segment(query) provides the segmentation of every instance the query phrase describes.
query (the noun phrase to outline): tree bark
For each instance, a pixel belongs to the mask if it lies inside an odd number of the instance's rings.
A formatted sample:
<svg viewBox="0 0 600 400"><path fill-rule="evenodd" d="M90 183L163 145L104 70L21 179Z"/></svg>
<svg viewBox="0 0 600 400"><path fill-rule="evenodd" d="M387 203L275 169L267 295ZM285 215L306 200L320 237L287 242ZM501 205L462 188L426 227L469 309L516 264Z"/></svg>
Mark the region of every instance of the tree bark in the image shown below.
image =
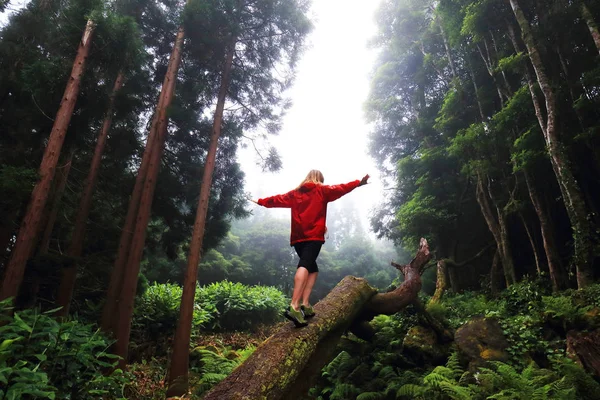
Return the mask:
<svg viewBox="0 0 600 400"><path fill-rule="evenodd" d="M73 231L71 237L71 242L67 251L67 255L76 259L80 257L82 253L87 221L92 203L92 199L101 163L103 153L111 126L114 109L114 103L117 92L121 89L124 78L124 74L121 70L117 76L109 100L108 107L106 112L101 130L98 137L89 172L84 183L84 188L81 197ZM71 299L75 284L77 269L77 261L72 267L64 269L56 301L57 305L62 307L57 314L59 316L64 316L68 315Z"/></svg>
<svg viewBox="0 0 600 400"><path fill-rule="evenodd" d="M487 198L486 190L483 186L483 177L478 173L477 180L476 197L489 229L493 236L497 246L498 254L502 263L507 287L516 282L513 260L508 239L508 233L506 227L506 218L501 210L497 206L497 221Z"/></svg>
<svg viewBox="0 0 600 400"><path fill-rule="evenodd" d="M576 269L578 288L584 288L592 282L592 263L593 259L592 232L591 225L588 219L588 211L583 197L573 174L564 146L561 141L559 129L556 119L558 112L554 92L546 75L542 59L534 40L529 23L518 4L518 0L510 0L511 7L521 30L523 38L541 90L545 98L547 117L545 121L538 118L542 129L554 171L558 181L571 224L574 244L574 258Z"/></svg>
<svg viewBox="0 0 600 400"><path fill-rule="evenodd" d="M529 171L525 170L524 173L526 184L528 188L528 192L540 224L540 229L550 277L552 284L553 292L557 292L564 287L564 281L563 267L557 249L554 232L550 223L546 212L542 204L542 202L530 176Z"/></svg>
<svg viewBox="0 0 600 400"><path fill-rule="evenodd" d="M53 230L67 182L72 163L74 152L72 149L69 153L64 165L58 168L55 179L54 186L54 191L49 209L47 221L41 239L38 249L38 254L48 254L49 246Z"/></svg>
<svg viewBox="0 0 600 400"><path fill-rule="evenodd" d="M581 11L583 18L585 21L599 53L600 55L600 32L591 12L583 0L581 3Z"/></svg>
<svg viewBox="0 0 600 400"><path fill-rule="evenodd" d="M364 279L347 276L329 293L327 297L315 305L316 314L307 327L297 329L286 323L280 330L258 347L256 351L224 380L207 393L203 400L231 400L256 399L275 400L279 399L292 400L304 397L323 367L333 356L337 342L343 333L357 320L366 321L378 314L393 314L399 311L415 300L421 286L420 275L431 256L425 239L421 239L420 249L415 258L409 265L396 267L405 274L405 281L393 292L378 294Z"/></svg>
<svg viewBox="0 0 600 400"><path fill-rule="evenodd" d="M189 347L193 315L195 292L197 282L198 266L202 256L204 235L213 174L215 166L216 156L221 129L225 102L229 86L232 65L235 49L236 39L234 38L229 45L223 70L214 118L211 138L204 169L194 227L191 242L180 308L180 313L177 327L173 342L173 352L171 358L171 364L168 379L169 389L166 396L182 396L188 391ZM178 385L172 385L175 381Z"/></svg>
<svg viewBox="0 0 600 400"><path fill-rule="evenodd" d="M93 21L88 20L86 27L79 45L70 76L64 92L44 154L39 171L40 177L32 192L29 204L18 233L15 246L6 269L0 294L0 300L16 296L21 285L27 260L31 255L36 237L40 227L40 222L47 200L64 140L78 95L81 79L85 69L85 64L90 48L95 25Z"/></svg>
<svg viewBox="0 0 600 400"><path fill-rule="evenodd" d="M540 259L535 241L533 235L525 218L521 212L519 212L519 217L525 229L534 257L535 264L538 277L541 277L543 273Z"/></svg>
<svg viewBox="0 0 600 400"><path fill-rule="evenodd" d="M492 261L492 265L490 271L490 290L493 295L497 295L500 289L498 280L499 270L500 254L500 250L497 248Z"/></svg>
<svg viewBox="0 0 600 400"><path fill-rule="evenodd" d="M179 27L162 90L165 94L161 108L156 110L157 119L156 124L156 138L149 159L143 190L141 195L133 234L126 267L123 274L123 278L117 307L114 309L118 322L114 327L116 328L116 338L115 353L123 358L119 362L120 367L124 367L127 361L129 338L139 271L145 243L146 231L150 216L152 202L166 137L168 121L167 110L173 99L177 74L181 60L181 55L185 33L183 27Z"/></svg>
<svg viewBox="0 0 600 400"><path fill-rule="evenodd" d="M447 37L445 33L441 19L437 13L436 14L436 20L440 29L441 34L450 68L453 76L453 78L457 78L457 74L454 62L451 53L450 48Z"/></svg>
<svg viewBox="0 0 600 400"><path fill-rule="evenodd" d="M437 269L436 288L434 294L430 300L430 304L431 303L435 304L440 302L443 295L447 289L448 285L446 260L442 259L437 262Z"/></svg>

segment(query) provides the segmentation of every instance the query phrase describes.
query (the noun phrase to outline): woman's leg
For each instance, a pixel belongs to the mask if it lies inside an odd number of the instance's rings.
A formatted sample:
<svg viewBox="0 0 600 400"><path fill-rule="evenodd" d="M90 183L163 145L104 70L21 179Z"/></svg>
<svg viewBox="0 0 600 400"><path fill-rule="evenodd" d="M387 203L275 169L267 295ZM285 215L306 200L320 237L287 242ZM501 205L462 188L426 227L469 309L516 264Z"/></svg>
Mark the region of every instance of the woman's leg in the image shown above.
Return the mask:
<svg viewBox="0 0 600 400"><path fill-rule="evenodd" d="M309 298L312 291L314 285L318 276L318 272L311 272L313 273L309 273L306 282L302 295L302 305L309 306L310 306Z"/></svg>
<svg viewBox="0 0 600 400"><path fill-rule="evenodd" d="M309 274L308 270L304 267L301 266L297 268L294 280L294 288L292 298L291 305L295 310L299 310L300 305L300 301L303 297L303 294L309 280Z"/></svg>

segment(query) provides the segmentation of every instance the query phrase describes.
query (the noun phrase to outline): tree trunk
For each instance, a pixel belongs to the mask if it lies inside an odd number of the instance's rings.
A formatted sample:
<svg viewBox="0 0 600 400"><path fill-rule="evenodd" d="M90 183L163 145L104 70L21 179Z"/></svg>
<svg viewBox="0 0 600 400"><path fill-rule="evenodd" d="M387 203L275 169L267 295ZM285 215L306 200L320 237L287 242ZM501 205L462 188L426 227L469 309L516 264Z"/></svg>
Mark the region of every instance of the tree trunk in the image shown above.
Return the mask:
<svg viewBox="0 0 600 400"><path fill-rule="evenodd" d="M211 139L204 168L195 222L191 242L180 308L180 314L176 331L173 342L173 350L168 381L169 389L166 396L181 396L188 392L189 347L193 316L195 292L197 280L198 266L202 256L203 242L211 188L219 137L220 137L225 101L228 91L233 58L235 50L236 39L233 39L229 46L223 70L214 118Z"/></svg>
<svg viewBox="0 0 600 400"><path fill-rule="evenodd" d="M497 248L493 258L490 273L490 290L493 295L497 295L500 290L499 281L498 277L499 277L500 250Z"/></svg>
<svg viewBox="0 0 600 400"><path fill-rule="evenodd" d="M600 55L600 32L591 12L583 0L581 6L581 12L596 46Z"/></svg>
<svg viewBox="0 0 600 400"><path fill-rule="evenodd" d="M177 74L181 60L181 54L185 33L183 27L180 27L178 32L163 86L162 91L166 90L164 100L161 108L156 110L157 117L156 126L156 137L149 160L148 167L140 200L137 216L126 267L124 271L120 294L118 300L118 311L116 316L118 323L114 326L116 330L116 338L115 353L123 358L119 362L120 367L124 367L127 361L128 345L139 271L145 243L146 231L150 216L152 202L166 137L168 121L167 110L173 99Z"/></svg>
<svg viewBox="0 0 600 400"><path fill-rule="evenodd" d="M110 96L108 106L100 133L98 137L89 172L84 184L84 188L82 193L73 231L71 237L71 242L67 251L67 255L76 259L80 257L82 253L87 221L91 207L93 195L107 138L111 127L116 93L121 89L124 78L124 74L121 70L117 76ZM63 316L68 315L71 299L75 284L77 269L77 261L72 266L64 269L56 301L57 305L62 307L56 315Z"/></svg>
<svg viewBox="0 0 600 400"><path fill-rule="evenodd" d="M55 179L54 186L54 191L49 209L48 217L38 249L38 254L47 254L53 230L55 224L59 209L66 186L73 159L74 150L71 150L63 166L58 168Z"/></svg>
<svg viewBox="0 0 600 400"><path fill-rule="evenodd" d="M457 78L457 74L454 62L451 53L449 44L443 26L442 22L439 16L439 15L436 14L436 20L440 29L441 34L450 68L453 76L453 78Z"/></svg>
<svg viewBox="0 0 600 400"><path fill-rule="evenodd" d="M543 244L553 289L554 293L564 288L564 280L563 267L557 250L554 233L538 193L531 179L529 172L525 169L524 173L525 179L528 189L529 195L537 215L539 221Z"/></svg>
<svg viewBox="0 0 600 400"><path fill-rule="evenodd" d="M91 41L95 26L94 21L88 20L86 27L79 45L70 76L46 147L39 171L39 179L33 190L27 210L18 233L15 246L6 269L0 294L0 300L16 296L22 282L26 263L31 255L36 237L39 230L41 217L46 204L64 139L68 128L78 95L81 79L84 72L86 60L91 45Z"/></svg>
<svg viewBox="0 0 600 400"><path fill-rule="evenodd" d="M407 266L397 266L405 276L404 282L393 292L378 294L364 279L347 276L321 301L315 307L316 314L307 327L298 329L286 324L276 333L259 346L253 354L224 380L207 393L203 400L261 399L270 400L282 399L291 400L305 397L309 389L320 374L322 368L333 357L339 337L358 320L366 321L378 314L395 314L414 301L421 287L421 279L420 275L431 256L425 239L421 239L421 245L416 257Z"/></svg>
<svg viewBox="0 0 600 400"><path fill-rule="evenodd" d="M489 229L493 236L497 246L498 254L502 263L507 286L509 286L516 281L513 261L508 240L508 235L505 218L501 210L497 207L497 220L488 201L486 191L483 186L483 179L479 173L477 180L476 197Z"/></svg>
<svg viewBox="0 0 600 400"><path fill-rule="evenodd" d="M543 273L539 256L533 235L526 220L521 212L518 212L519 216L522 223L525 229L534 257L535 264L538 277L541 277Z"/></svg>
<svg viewBox="0 0 600 400"><path fill-rule="evenodd" d="M589 285L592 280L593 247L591 238L592 231L585 202L574 176L565 150L560 138L559 128L556 120L558 112L554 92L546 75L541 57L535 44L529 23L520 8L517 0L509 0L517 21L521 27L522 37L524 41L540 87L545 98L547 115L546 121L539 120L543 132L554 171L557 178L569 217L573 233L574 249L574 258L576 269L578 288L583 288Z"/></svg>
<svg viewBox="0 0 600 400"><path fill-rule="evenodd" d="M434 294L430 300L430 303L439 303L448 286L446 260L442 259L437 262L437 269L436 288Z"/></svg>

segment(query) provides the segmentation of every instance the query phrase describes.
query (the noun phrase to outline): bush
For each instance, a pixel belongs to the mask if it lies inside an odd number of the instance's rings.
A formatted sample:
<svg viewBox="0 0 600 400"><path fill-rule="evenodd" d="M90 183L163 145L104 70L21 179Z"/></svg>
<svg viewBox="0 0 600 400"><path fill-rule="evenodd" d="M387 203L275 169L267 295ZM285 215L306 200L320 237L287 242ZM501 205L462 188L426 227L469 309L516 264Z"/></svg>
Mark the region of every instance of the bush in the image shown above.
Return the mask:
<svg viewBox="0 0 600 400"><path fill-rule="evenodd" d="M450 295L444 297L441 304L445 308L437 307L440 309L435 311L442 312L442 310L453 328L457 328L469 320L472 316L486 316L488 317L505 315L505 301L489 300L485 295L472 292L465 292L460 294Z"/></svg>
<svg viewBox="0 0 600 400"><path fill-rule="evenodd" d="M24 310L9 317L11 300L0 301L0 313L3 317L4 325L0 326L0 381L2 385L0 392L0 398L15 399L39 398L58 399L108 399L123 398L122 388L127 382L126 376L119 369L105 376L102 371L115 366L118 357L107 352L111 342L92 326L75 321L59 322L50 316L54 310L42 313L35 309Z"/></svg>
<svg viewBox="0 0 600 400"><path fill-rule="evenodd" d="M144 293L137 299L133 323L132 336L136 342L147 341L156 341L162 338L167 338L174 334L179 316L179 311L183 290L179 285L169 283L163 284L154 283L148 287ZM199 329L201 325L206 324L212 317L209 311L196 306L194 310L193 319L193 324L194 330Z"/></svg>
<svg viewBox="0 0 600 400"><path fill-rule="evenodd" d="M208 330L245 330L262 323L272 323L280 319L280 314L287 304L287 300L283 293L274 287L262 286L246 286L240 283L234 283L223 280L198 289L196 297L196 302L201 309L207 312L211 316L202 326Z"/></svg>
<svg viewBox="0 0 600 400"><path fill-rule="evenodd" d="M240 283L224 281L197 288L193 318L193 333L202 330L208 331L229 330L246 330L263 323L272 323L280 319L280 314L287 304L287 300L283 293L276 288L265 286L246 286ZM183 289L177 285L153 283L137 300L132 331L133 340L138 343L150 341L157 341L161 338L168 338L175 332L179 315L179 310Z"/></svg>

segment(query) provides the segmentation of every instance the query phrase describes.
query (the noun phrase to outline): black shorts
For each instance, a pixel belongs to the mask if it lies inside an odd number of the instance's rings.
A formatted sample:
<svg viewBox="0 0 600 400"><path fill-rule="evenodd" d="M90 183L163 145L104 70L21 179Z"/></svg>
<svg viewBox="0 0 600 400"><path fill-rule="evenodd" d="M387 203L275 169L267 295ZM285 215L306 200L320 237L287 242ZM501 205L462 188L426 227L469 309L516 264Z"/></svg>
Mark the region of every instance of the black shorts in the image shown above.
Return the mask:
<svg viewBox="0 0 600 400"><path fill-rule="evenodd" d="M309 273L313 273L318 272L318 268L316 260L320 252L323 242L319 241L305 241L294 244L296 252L300 258L298 265L298 267L303 267L307 269Z"/></svg>

